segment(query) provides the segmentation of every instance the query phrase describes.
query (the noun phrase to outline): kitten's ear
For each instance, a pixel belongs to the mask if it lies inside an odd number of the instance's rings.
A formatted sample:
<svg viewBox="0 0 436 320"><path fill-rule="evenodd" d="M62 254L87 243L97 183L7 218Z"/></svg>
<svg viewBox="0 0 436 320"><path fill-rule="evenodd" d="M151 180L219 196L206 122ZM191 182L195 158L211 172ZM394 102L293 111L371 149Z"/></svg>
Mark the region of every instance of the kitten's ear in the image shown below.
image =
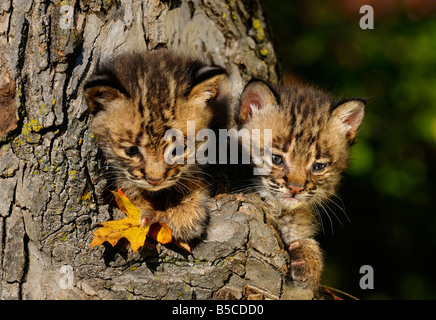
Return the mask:
<svg viewBox="0 0 436 320"><path fill-rule="evenodd" d="M114 77L106 74L106 75L100 74L102 75L95 75L86 82L84 86L84 95L89 109L92 113L96 113L107 108L111 103L113 101L119 98L124 97L124 91L120 85L119 81Z"/></svg>
<svg viewBox="0 0 436 320"><path fill-rule="evenodd" d="M239 113L238 117L241 124L245 124L251 117L253 112L257 111L270 104L274 105L278 104L277 98L271 88L267 84L259 80L255 80L248 83L243 92L241 96L240 103Z"/></svg>
<svg viewBox="0 0 436 320"><path fill-rule="evenodd" d="M365 106L365 100L361 99L349 99L338 103L333 106L333 110L332 115L339 118L343 126L344 131L345 131L350 144L354 142L358 129L362 122L364 116Z"/></svg>
<svg viewBox="0 0 436 320"><path fill-rule="evenodd" d="M204 105L207 101L212 100L217 96L220 90L220 86L227 77L226 72L224 69L217 67L206 66L208 67L204 67L197 72L195 76L194 85L189 95L190 101L194 100L200 104Z"/></svg>
<svg viewBox="0 0 436 320"><path fill-rule="evenodd" d="M92 88L85 89L85 98L90 111L93 113L96 113L103 110L107 108L110 103L116 99L121 97L121 92L116 89L110 87L102 86L90 87Z"/></svg>

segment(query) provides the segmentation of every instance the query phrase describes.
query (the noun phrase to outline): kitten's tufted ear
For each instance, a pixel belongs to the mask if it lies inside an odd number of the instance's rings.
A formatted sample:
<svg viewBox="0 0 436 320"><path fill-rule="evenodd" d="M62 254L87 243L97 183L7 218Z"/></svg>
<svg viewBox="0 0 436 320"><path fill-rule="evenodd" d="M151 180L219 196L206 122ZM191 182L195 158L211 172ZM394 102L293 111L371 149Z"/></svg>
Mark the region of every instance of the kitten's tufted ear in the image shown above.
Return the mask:
<svg viewBox="0 0 436 320"><path fill-rule="evenodd" d="M267 84L262 81L256 80L251 80L246 86L241 96L240 103L238 118L241 125L245 124L251 117L254 112L261 109L270 104L275 105L279 104L273 90Z"/></svg>
<svg viewBox="0 0 436 320"><path fill-rule="evenodd" d="M189 99L197 103L205 105L206 101L213 100L219 94L221 85L227 77L225 70L219 67L206 66L200 69L195 75L194 81L194 85L189 95Z"/></svg>
<svg viewBox="0 0 436 320"><path fill-rule="evenodd" d="M89 109L92 113L96 113L109 107L112 102L117 99L125 96L125 93L118 79L112 74L106 70L107 71L98 72L91 77L84 85L84 95Z"/></svg>
<svg viewBox="0 0 436 320"><path fill-rule="evenodd" d="M365 100L361 99L347 99L349 100L342 101L332 106L333 110L332 115L340 119L343 126L342 128L346 133L349 143L353 145L357 132L357 131L362 122L364 116L365 106Z"/></svg>

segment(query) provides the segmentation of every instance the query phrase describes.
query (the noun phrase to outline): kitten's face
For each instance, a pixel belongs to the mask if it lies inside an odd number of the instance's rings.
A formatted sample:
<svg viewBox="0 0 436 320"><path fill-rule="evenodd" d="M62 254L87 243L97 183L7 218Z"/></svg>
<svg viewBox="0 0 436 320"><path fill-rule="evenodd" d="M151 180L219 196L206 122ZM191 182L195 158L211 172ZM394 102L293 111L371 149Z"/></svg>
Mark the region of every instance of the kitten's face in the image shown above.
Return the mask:
<svg viewBox="0 0 436 320"><path fill-rule="evenodd" d="M130 72L142 72L135 81L136 88L124 91L111 86L89 85L85 92L90 109L96 113L93 122L92 129L112 168L116 172L120 189L130 189L135 188L156 191L173 186L183 177L187 179L195 175L195 165L187 164L188 152L196 152L186 148L188 135L188 122L195 122L195 135L199 130L209 128L213 113L207 101L214 98L221 82L226 76L222 73L200 74L203 80L192 88L190 86L191 79L178 79L172 68L183 68L184 61L172 61L174 56L164 56L160 58L153 53L154 63L150 57L141 63L153 64L150 69L141 69L132 65ZM129 88L129 80L123 79L123 65L120 69L116 64L113 68L117 78L128 83L124 86ZM171 129L181 134L177 139L167 135ZM104 76L104 71L94 77L98 80ZM190 72L187 65L185 73ZM214 71L208 67L207 72ZM195 143L197 149L201 144ZM172 66L173 62L178 66Z"/></svg>
<svg viewBox="0 0 436 320"><path fill-rule="evenodd" d="M99 140L104 139L103 149L111 167L118 171L119 183L122 190L122 185L133 185L151 191L156 191L175 185L183 174L186 178L195 171L193 164L187 164L188 151L187 147L187 121L184 121L184 113L180 114L185 108L191 110L191 120L195 122L195 133L209 126L212 114L203 110L196 110L195 106L189 106L185 104L183 108L178 109L172 117L166 118L159 114L147 112L143 118L136 113L137 107L134 102L127 100L118 102L118 107L106 112L96 119L93 125L95 133ZM179 130L184 135L176 141L170 137L165 140L165 134L171 129ZM192 119L195 114L203 116L198 119ZM201 145L197 142L196 149ZM173 156L175 161L170 161Z"/></svg>
<svg viewBox="0 0 436 320"><path fill-rule="evenodd" d="M303 119L297 130L290 130L292 122L283 110L270 106L260 113L254 115L250 126L265 129L272 129L272 145L271 156L262 160L272 166L269 174L259 176L261 178L263 195L274 197L282 207L292 209L306 202L313 202L325 200L328 196L333 194L340 179L340 174L346 167L348 156L346 139L340 139L332 129L334 125L329 121L320 117L316 120L319 124L314 127L311 118ZM262 120L264 112L268 112L270 118L268 121ZM338 139L333 141L330 139Z"/></svg>
<svg viewBox="0 0 436 320"><path fill-rule="evenodd" d="M347 166L349 149L355 137L356 131L363 117L364 104L359 100L351 100L333 108L327 96L313 89L297 88L290 90L283 89L279 94L280 106L277 99L266 85L255 82L245 89L241 103L241 116L246 118L244 128L251 129L272 129L272 146L271 155L265 156L263 160L272 166L269 174L260 176L261 185L260 190L261 195L274 198L281 207L292 209L306 203L318 204L332 196L340 180L340 174Z"/></svg>

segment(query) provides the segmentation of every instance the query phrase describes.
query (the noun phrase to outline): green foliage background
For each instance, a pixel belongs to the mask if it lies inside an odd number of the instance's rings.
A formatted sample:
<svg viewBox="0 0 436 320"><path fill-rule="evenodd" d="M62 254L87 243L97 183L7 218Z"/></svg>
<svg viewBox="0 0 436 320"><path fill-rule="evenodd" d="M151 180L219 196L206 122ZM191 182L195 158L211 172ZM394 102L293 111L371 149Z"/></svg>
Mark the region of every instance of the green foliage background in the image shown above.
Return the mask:
<svg viewBox="0 0 436 320"><path fill-rule="evenodd" d="M436 282L434 258L436 251L436 24L436 16L428 12L423 16L413 16L400 2L389 12L379 16L375 7L375 30L362 30L359 26L359 6L354 13L344 10L344 1L262 0L262 4L272 27L283 71L292 79L299 79L330 91L338 98L367 97L367 110L357 143L352 150L350 168L344 177L340 195L351 223L335 204L329 205L333 211L323 217L324 231L318 238L326 252L326 268L322 283L343 290L363 299L436 299ZM361 265L371 265L374 269L374 290L362 290L359 285Z"/></svg>

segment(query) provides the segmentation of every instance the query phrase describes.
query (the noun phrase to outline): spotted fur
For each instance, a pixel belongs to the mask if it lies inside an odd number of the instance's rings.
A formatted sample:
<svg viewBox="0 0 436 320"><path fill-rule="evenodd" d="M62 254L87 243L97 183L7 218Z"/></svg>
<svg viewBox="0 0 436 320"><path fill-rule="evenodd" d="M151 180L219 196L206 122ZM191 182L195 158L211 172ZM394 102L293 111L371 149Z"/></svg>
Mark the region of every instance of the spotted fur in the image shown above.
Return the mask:
<svg viewBox="0 0 436 320"><path fill-rule="evenodd" d="M271 210L269 218L280 234L291 255L292 267L292 277L299 286L313 288L318 285L322 269L322 255L318 244L313 238L319 226L313 210L318 211L317 206L321 205L335 194L342 173L347 167L349 150L355 139L357 130L364 116L364 100L355 99L334 103L329 95L312 87L284 87L272 86L260 81L252 81L247 85L242 94L237 117L238 126L249 130L256 129L272 129L272 155L267 156L264 152L264 160L272 166L269 174L259 176L255 179L256 191L279 210Z"/></svg>
<svg viewBox="0 0 436 320"><path fill-rule="evenodd" d="M123 191L142 212L142 224L147 225L157 221L166 223L172 228L174 237L182 241L189 241L201 236L207 223L207 213L205 203L208 188L201 167L196 164L187 164L188 151L187 144L188 121L195 121L195 135L200 129L210 128L227 120L216 120L226 116L225 71L221 68L209 66L198 60L175 54L165 49L161 50L137 53L126 53L99 65L84 86L85 97L90 110L94 115L92 130L111 167L116 173L117 184ZM163 138L169 129L178 129L184 134L184 145L180 145L184 159L183 163L168 164L166 160L169 146L174 142ZM196 149L202 144L196 142Z"/></svg>

